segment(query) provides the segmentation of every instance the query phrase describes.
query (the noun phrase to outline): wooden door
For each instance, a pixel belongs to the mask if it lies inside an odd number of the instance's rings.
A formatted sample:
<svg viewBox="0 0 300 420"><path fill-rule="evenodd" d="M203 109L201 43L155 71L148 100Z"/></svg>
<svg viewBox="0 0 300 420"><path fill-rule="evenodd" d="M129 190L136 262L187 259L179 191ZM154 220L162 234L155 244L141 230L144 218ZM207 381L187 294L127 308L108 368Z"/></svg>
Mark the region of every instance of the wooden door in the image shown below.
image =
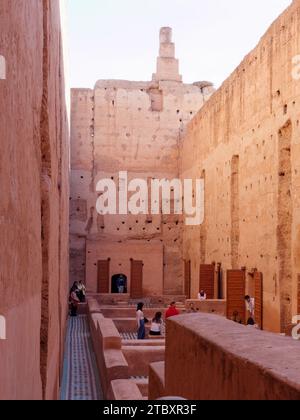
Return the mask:
<svg viewBox="0 0 300 420"><path fill-rule="evenodd" d="M258 325L260 329L263 329L263 274L259 272L255 272L254 276L255 290L255 321L257 325Z"/></svg>
<svg viewBox="0 0 300 420"><path fill-rule="evenodd" d="M184 274L185 282L184 289L184 293L187 299L190 299L191 297L191 261L185 261Z"/></svg>
<svg viewBox="0 0 300 420"><path fill-rule="evenodd" d="M246 315L245 292L245 271L239 270L228 270L227 273L227 318L230 319L233 317L234 312L237 312L239 317L245 325L246 321Z"/></svg>
<svg viewBox="0 0 300 420"><path fill-rule="evenodd" d="M143 297L143 261L141 261L131 260L131 283L130 288L131 292L130 292L132 300L133 299L139 299Z"/></svg>
<svg viewBox="0 0 300 420"><path fill-rule="evenodd" d="M101 260L99 261L98 262L98 293L103 294L109 294L110 292L110 260Z"/></svg>
<svg viewBox="0 0 300 420"><path fill-rule="evenodd" d="M211 300L214 299L215 295L215 265L201 264L200 267L200 274L199 291L203 290L206 294L207 295L207 299Z"/></svg>

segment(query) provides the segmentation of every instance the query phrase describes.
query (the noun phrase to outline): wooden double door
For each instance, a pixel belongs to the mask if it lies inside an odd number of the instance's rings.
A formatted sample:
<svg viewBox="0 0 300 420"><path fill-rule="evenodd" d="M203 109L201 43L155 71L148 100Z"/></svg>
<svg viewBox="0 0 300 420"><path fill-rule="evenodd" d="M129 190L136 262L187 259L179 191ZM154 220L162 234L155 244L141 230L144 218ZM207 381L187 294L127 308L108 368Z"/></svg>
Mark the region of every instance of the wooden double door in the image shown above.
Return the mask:
<svg viewBox="0 0 300 420"><path fill-rule="evenodd" d="M238 314L238 316L242 321L243 324L246 324L247 320L245 296L246 292L246 271L242 270L228 270L227 273L227 318L232 320L234 314ZM263 329L263 274L257 271L254 274L254 289L255 309L255 321L259 328Z"/></svg>
<svg viewBox="0 0 300 420"><path fill-rule="evenodd" d="M143 268L144 266L143 261L139 261L132 259L130 260L131 266L131 273L130 294L132 299L138 299L143 297ZM98 284L97 289L99 294L110 294L110 284L111 280L110 271L110 259L102 260L98 261L98 278L97 280Z"/></svg>
<svg viewBox="0 0 300 420"><path fill-rule="evenodd" d="M215 289L215 265L206 265L204 264L200 266L200 270L199 277L200 277L199 284L199 291L204 290L207 296L207 299L214 299ZM184 263L184 293L188 300L191 298L191 260L185 260Z"/></svg>
<svg viewBox="0 0 300 420"><path fill-rule="evenodd" d="M207 299L211 300L215 298L215 268L216 268L215 264L202 264L200 265L199 286L199 291L203 290L206 293Z"/></svg>

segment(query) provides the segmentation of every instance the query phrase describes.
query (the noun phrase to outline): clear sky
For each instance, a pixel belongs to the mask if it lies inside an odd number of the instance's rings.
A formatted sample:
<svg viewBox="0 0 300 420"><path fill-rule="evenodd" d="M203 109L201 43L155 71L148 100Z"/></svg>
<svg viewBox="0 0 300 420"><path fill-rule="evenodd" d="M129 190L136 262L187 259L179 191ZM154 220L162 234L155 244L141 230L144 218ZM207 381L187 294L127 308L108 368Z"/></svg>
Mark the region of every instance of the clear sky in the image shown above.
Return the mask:
<svg viewBox="0 0 300 420"><path fill-rule="evenodd" d="M120 79L141 81L151 80L155 68L159 45L159 29L163 26L171 26L173 30L173 39L176 44L176 55L180 60L180 71L186 83L204 80L211 81L218 87L238 65L246 54L255 46L268 27L285 8L291 4L291 0L69 0L70 81L72 87L93 87L98 79Z"/></svg>

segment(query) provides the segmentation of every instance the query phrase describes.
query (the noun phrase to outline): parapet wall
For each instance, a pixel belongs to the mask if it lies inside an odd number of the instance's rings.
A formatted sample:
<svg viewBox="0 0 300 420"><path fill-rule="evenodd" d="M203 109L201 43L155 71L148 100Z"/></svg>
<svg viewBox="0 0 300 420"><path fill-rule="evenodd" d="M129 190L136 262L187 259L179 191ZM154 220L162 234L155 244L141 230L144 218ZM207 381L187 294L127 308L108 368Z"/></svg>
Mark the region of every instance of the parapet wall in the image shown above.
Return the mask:
<svg viewBox="0 0 300 420"><path fill-rule="evenodd" d="M205 221L201 227L184 227L183 256L186 261L191 260L192 272L192 299L199 293L199 264L222 263L224 288L226 281L225 271L245 267L250 274L255 269L263 273L264 328L276 332L283 331L297 313L298 295L298 275L300 271L300 204L298 199L300 192L300 127L299 123L300 103L300 80L292 76L295 71L294 57L300 54L299 39L300 15L300 0L294 0L292 4L274 23L263 37L257 47L244 59L240 65L203 107L189 125L180 152L182 178L205 178ZM247 275L247 293L254 295L254 285L253 276Z"/></svg>
<svg viewBox="0 0 300 420"><path fill-rule="evenodd" d="M121 338L122 333L127 336L133 335L137 329L135 308L123 308L119 307L120 317L122 312L127 311L132 311L132 318L125 318L113 319L114 313L117 309L116 307L102 307L94 298L88 297L88 314L93 344L97 362L104 398L109 399L117 400L121 399L130 400L142 399L148 397L148 381L150 364L164 360L165 350L165 341L163 337L152 338L144 340L126 339ZM145 313L150 316L150 311L153 318L153 310L148 309Z"/></svg>
<svg viewBox="0 0 300 420"><path fill-rule="evenodd" d="M158 387L164 395L176 395L192 400L300 400L299 342L290 338L257 330L253 327L246 327L234 323L216 315L196 314L175 317L167 322L166 360L165 373L165 390L161 375L163 368L159 365L155 365L151 371L150 382L150 396L158 397Z"/></svg>

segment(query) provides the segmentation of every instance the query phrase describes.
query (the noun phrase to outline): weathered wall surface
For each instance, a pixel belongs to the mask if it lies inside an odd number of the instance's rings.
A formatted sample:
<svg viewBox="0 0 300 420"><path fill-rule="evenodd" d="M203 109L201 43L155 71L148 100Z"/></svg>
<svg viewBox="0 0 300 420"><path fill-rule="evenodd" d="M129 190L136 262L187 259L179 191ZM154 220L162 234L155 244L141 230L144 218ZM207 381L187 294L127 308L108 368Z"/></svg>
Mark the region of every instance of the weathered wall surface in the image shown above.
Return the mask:
<svg viewBox="0 0 300 420"><path fill-rule="evenodd" d="M129 181L135 178L141 178L149 181L153 178L168 179L178 178L178 143L186 125L201 107L213 90L211 85L207 83L188 85L182 83L178 70L178 63L175 58L175 49L169 28L165 28L161 33L161 46L157 69L152 82L104 81L98 81L94 89L72 89L72 96L71 132L72 166L71 195L71 281L84 279L87 268L85 265L86 239L97 240L100 248L102 243L112 242L123 243L125 254L128 241L137 239L144 248L153 241L162 241L164 248L164 293L182 294L181 227L182 223L180 217L144 216L100 216L96 210L96 202L99 195L96 191L96 183L103 178L113 179L118 182L119 171L128 171Z"/></svg>
<svg viewBox="0 0 300 420"><path fill-rule="evenodd" d="M199 286L199 263L221 262L225 275L226 269L246 267L249 272L255 267L264 274L264 324L266 329L276 331L283 330L297 312L297 276L300 271L300 131L299 122L300 100L300 81L292 78L292 58L300 53L300 2L295 0L290 8L286 10L271 27L255 49L248 55L237 69L205 105L189 125L181 150L181 177L204 177L206 186L205 221L201 227L184 228L183 250L184 258L192 261L192 297L196 297ZM247 290L253 295L253 279L249 276Z"/></svg>
<svg viewBox="0 0 300 420"><path fill-rule="evenodd" d="M1 227L0 246L0 314L6 317L7 327L7 340L0 342L0 399L54 399L58 398L60 370L67 308L66 301L68 282L68 252L69 162L68 121L65 103L65 89L60 22L60 2L56 0L42 0L10 1L2 0L0 4L0 53L6 60L6 79L0 80L0 176L1 180L0 223Z"/></svg>
<svg viewBox="0 0 300 420"><path fill-rule="evenodd" d="M86 284L89 289L98 292L97 276L98 272L98 261L110 259L110 269L112 273L121 273L127 277L127 284L128 290L131 290L131 259L142 260L144 264L143 271L143 292L145 296L161 296L164 294L163 285L163 246L160 241L142 244L138 241L132 241L122 244L110 242L103 243L100 248L98 242L87 241L87 253L86 257L87 269L87 280Z"/></svg>
<svg viewBox="0 0 300 420"><path fill-rule="evenodd" d="M165 395L174 395L183 397L189 400L300 400L300 375L298 365L299 343L287 337L283 337L272 333L263 332L251 327L242 326L215 315L196 314L179 316L167 321L165 380Z"/></svg>

